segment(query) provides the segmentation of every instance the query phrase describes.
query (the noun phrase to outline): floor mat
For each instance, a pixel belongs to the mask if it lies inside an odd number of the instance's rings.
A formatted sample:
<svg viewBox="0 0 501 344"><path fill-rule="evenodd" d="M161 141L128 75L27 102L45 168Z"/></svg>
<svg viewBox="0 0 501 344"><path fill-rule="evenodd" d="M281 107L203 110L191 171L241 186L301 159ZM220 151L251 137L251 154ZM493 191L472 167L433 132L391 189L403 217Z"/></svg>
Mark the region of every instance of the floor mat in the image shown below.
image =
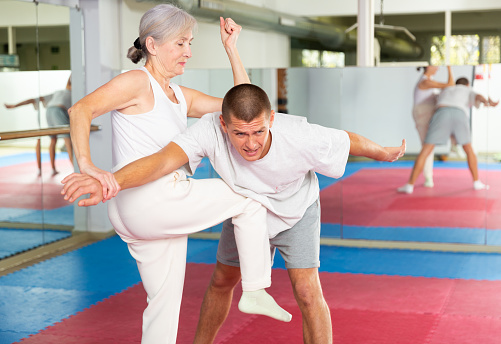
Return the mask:
<svg viewBox="0 0 501 344"><path fill-rule="evenodd" d="M501 315L495 305L501 281L474 281L413 277L329 273L323 272L321 276L323 290L330 308L335 343L363 344L368 343L495 343L501 333ZM146 295L140 283L50 327L38 334L25 339L20 343L71 343L75 344L104 342L109 343L140 343L141 315L146 303ZM289 323L284 323L262 316L243 314L236 308L241 289L237 288L229 316L216 338L215 343L302 343L301 314L294 300L286 270L277 269L273 273L273 285L269 290L279 304L292 313L294 319ZM190 263L187 268L186 283L180 318L178 344L193 342L201 301L213 269L212 265Z"/></svg>

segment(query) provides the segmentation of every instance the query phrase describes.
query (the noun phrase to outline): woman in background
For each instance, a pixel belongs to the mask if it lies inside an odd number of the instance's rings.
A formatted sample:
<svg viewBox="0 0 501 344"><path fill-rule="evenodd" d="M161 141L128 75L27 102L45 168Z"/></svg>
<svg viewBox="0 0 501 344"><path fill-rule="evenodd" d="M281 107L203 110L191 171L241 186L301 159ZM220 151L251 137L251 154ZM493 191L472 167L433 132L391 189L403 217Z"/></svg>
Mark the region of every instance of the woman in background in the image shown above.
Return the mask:
<svg viewBox="0 0 501 344"><path fill-rule="evenodd" d="M436 103L439 90L451 86L455 84L454 78L450 66L447 66L448 70L448 79L447 83L438 82L432 79L438 70L438 66L427 66L425 67L417 67L418 71L423 68L424 72L415 87L414 92L414 103L412 111L413 118L422 144L424 143L431 119L436 109ZM425 163L423 171L425 179L424 187L434 187L433 176L433 165L434 155L433 151L428 157Z"/></svg>

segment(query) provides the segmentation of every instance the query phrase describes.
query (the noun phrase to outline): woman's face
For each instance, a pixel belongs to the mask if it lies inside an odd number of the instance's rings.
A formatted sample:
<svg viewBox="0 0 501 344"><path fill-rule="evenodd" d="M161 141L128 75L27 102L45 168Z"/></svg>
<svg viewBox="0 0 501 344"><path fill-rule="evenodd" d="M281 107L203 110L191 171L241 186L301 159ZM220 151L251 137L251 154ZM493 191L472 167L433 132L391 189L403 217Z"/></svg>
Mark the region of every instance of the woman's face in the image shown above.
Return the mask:
<svg viewBox="0 0 501 344"><path fill-rule="evenodd" d="M174 76L183 74L187 60L192 56L190 47L193 36L190 29L181 35L175 38L169 39L163 43L157 46L156 55L157 61L162 65L164 72L175 75Z"/></svg>

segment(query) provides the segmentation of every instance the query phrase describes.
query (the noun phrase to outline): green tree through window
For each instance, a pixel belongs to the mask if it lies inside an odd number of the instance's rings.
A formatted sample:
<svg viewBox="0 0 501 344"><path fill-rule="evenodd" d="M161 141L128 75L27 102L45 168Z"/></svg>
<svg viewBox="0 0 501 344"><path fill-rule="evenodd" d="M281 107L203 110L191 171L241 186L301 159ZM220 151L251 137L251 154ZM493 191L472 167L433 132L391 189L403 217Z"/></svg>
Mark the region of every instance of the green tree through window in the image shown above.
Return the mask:
<svg viewBox="0 0 501 344"><path fill-rule="evenodd" d="M453 35L451 38L451 48L450 65L475 65L483 63L500 63L500 36L484 36L480 42L480 35ZM432 36L431 57L430 61L432 65L445 65L445 46L446 40L445 36ZM482 44L481 49L480 48L480 44ZM482 52L480 57L480 51Z"/></svg>

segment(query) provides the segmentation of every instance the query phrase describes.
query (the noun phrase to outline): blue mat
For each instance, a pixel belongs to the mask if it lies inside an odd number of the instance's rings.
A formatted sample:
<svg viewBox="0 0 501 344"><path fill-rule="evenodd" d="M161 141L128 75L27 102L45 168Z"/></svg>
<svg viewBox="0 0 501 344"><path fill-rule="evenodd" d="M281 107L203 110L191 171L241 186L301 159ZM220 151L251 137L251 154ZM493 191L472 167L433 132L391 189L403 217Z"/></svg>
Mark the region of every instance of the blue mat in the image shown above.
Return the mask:
<svg viewBox="0 0 501 344"><path fill-rule="evenodd" d="M32 152L17 154L0 156L0 167L3 167L12 165L32 162L36 162L36 158L35 147L34 147ZM68 154L65 152L57 152L56 155L56 160L63 159L68 159ZM50 161L49 153L45 152L41 152L41 162Z"/></svg>
<svg viewBox="0 0 501 344"><path fill-rule="evenodd" d="M0 259L10 256L17 253L26 251L37 247L46 244L71 236L71 232L67 231L43 230L20 229L0 228Z"/></svg>
<svg viewBox="0 0 501 344"><path fill-rule="evenodd" d="M130 255L125 243L115 236L80 249L51 259L0 278L0 344L9 344L51 325L139 282L140 280L135 262ZM501 280L501 254L455 253L405 250L365 249L321 246L321 272L331 272L413 276L486 280ZM217 241L189 239L187 262L211 264L216 262ZM284 262L279 253L276 253L274 268L284 268Z"/></svg>

